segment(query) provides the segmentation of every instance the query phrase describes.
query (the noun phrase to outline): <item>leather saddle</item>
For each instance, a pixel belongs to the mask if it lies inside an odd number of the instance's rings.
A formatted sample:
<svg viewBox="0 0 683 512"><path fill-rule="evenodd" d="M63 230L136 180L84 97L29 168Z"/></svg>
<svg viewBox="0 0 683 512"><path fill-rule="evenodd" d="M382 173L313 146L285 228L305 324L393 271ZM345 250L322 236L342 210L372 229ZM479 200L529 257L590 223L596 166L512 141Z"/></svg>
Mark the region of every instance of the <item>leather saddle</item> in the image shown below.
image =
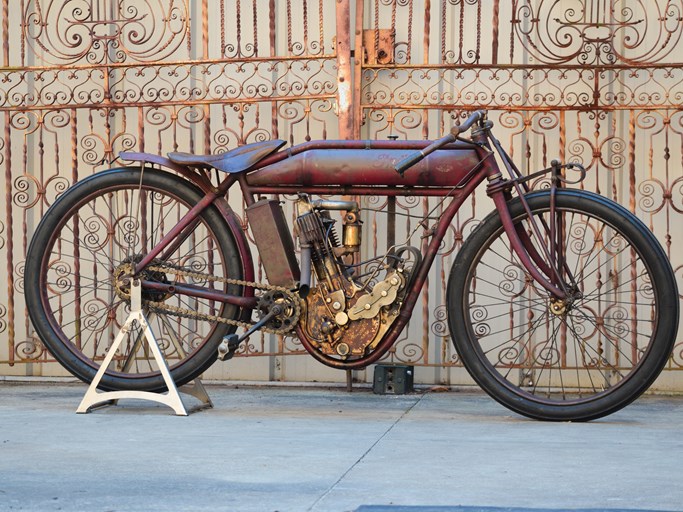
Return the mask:
<svg viewBox="0 0 683 512"><path fill-rule="evenodd" d="M168 158L172 161L177 164L194 167L210 168L214 168L227 173L237 173L247 170L272 153L276 151L286 144L285 140L277 139L273 140L253 143L244 145L224 153L212 155L197 155L189 153L179 152L168 153Z"/></svg>

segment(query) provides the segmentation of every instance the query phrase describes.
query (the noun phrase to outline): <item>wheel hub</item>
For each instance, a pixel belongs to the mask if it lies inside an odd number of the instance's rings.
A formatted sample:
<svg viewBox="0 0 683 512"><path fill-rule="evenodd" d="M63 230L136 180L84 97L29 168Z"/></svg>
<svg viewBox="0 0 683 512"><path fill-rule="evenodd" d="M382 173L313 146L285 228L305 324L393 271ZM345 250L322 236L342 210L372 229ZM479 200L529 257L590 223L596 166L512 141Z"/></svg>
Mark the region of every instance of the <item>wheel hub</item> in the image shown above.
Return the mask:
<svg viewBox="0 0 683 512"><path fill-rule="evenodd" d="M566 315L575 305L576 301L579 301L583 296L580 290L573 286L567 291L567 296L563 299L550 298L549 310L553 315L560 316Z"/></svg>
<svg viewBox="0 0 683 512"><path fill-rule="evenodd" d="M142 257L136 256L125 259L114 271L112 279L115 292L120 297L126 300L130 299L130 285L134 275L135 265ZM166 274L158 270L145 270L134 277L143 281L153 281L166 284L171 284ZM157 290L142 289L142 299L147 301L158 302L163 302L172 296L172 293L165 292Z"/></svg>
<svg viewBox="0 0 683 512"><path fill-rule="evenodd" d="M551 299L549 309L551 313L557 316L563 316L568 311L570 303L566 300Z"/></svg>

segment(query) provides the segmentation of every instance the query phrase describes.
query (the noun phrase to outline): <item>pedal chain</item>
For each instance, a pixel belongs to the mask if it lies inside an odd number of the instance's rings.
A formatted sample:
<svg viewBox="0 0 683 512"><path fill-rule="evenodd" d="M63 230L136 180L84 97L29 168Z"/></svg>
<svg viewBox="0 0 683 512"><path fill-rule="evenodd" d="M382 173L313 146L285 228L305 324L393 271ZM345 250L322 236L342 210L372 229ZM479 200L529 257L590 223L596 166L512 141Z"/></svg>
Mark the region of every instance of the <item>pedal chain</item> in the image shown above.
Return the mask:
<svg viewBox="0 0 683 512"><path fill-rule="evenodd" d="M295 292L283 287L235 279L220 277L204 273L187 271L183 268L166 263L157 262L149 266L145 270L157 271L178 276L213 282L238 285L268 291L277 291L283 293L289 298L294 310L290 316L294 319L290 323L279 328L265 326L260 329L271 334L285 334L291 331L301 314L301 299ZM155 301L143 300L143 305L148 307L150 311L166 313L181 317L206 321L212 321L249 329L254 323L225 318L178 307ZM129 295L121 293L124 298L129 299Z"/></svg>

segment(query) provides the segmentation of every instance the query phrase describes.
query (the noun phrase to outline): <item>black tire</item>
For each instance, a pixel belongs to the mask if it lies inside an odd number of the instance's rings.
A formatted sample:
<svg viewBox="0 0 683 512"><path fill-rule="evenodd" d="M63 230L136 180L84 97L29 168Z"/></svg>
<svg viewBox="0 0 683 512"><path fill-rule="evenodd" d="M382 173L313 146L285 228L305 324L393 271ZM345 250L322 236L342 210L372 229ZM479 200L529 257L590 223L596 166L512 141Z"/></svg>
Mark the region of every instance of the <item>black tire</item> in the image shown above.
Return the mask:
<svg viewBox="0 0 683 512"><path fill-rule="evenodd" d="M650 386L665 366L673 348L677 331L679 301L675 278L665 253L656 239L646 226L627 210L602 196L579 190L562 190L556 195L556 215L564 219L562 237L567 263L563 276L573 275L578 286L577 298L563 310L551 311L549 293L534 281L513 253L497 212L490 214L471 235L461 249L450 272L447 296L450 332L460 358L474 380L493 398L513 411L535 419L558 421L586 421L608 415L631 403ZM549 220L550 193L544 191L526 195L532 214ZM509 205L514 222L527 233L527 215L520 200L515 198Z"/></svg>
<svg viewBox="0 0 683 512"><path fill-rule="evenodd" d="M136 261L176 224L180 217L204 196L195 186L178 176L154 169L122 168L99 173L81 181L68 190L49 208L36 230L28 251L25 272L26 303L35 331L56 360L75 376L88 383L92 381L107 351L129 313L130 302L115 291L114 272L127 262ZM218 343L235 328L222 322L193 320L170 314L150 311L147 316L177 386L187 383L201 374L216 360ZM242 279L242 263L230 229L217 209L211 206L202 213L193 230L165 261L191 271L238 279ZM132 390L161 391L167 388L137 325L130 331L98 387L106 390ZM235 306L182 296L143 290L143 304L145 299L232 319L239 318L240 310ZM239 294L240 286L205 282L200 276L180 278L190 283ZM174 282L177 276L151 270L144 279Z"/></svg>

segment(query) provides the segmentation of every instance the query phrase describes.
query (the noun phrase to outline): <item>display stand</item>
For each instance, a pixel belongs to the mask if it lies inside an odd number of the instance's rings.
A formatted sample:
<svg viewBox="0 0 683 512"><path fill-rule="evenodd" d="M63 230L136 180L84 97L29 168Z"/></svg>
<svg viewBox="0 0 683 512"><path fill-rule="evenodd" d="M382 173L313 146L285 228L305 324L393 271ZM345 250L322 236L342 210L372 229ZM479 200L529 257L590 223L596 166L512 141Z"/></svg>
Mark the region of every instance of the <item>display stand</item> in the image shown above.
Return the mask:
<svg viewBox="0 0 683 512"><path fill-rule="evenodd" d="M96 408L117 404L119 399L137 399L157 402L165 405L173 409L176 415L185 416L192 412L213 406L211 401L203 385L199 379L195 379L192 383L178 388L173 380L163 355L142 308L141 291L140 281L134 280L131 286L131 303L129 315L106 355L98 371L85 394L76 412L81 413L87 413ZM132 349L131 354L136 352L145 338L162 375L168 390L166 393L159 393L143 391L114 391L98 392L97 388L108 367L122 342L133 326L136 321L142 330ZM199 400L200 404L190 408L186 407L181 397L180 392L193 396ZM179 340L174 337L173 342L177 350L182 353L183 349ZM132 356L124 366L124 372L133 363Z"/></svg>

